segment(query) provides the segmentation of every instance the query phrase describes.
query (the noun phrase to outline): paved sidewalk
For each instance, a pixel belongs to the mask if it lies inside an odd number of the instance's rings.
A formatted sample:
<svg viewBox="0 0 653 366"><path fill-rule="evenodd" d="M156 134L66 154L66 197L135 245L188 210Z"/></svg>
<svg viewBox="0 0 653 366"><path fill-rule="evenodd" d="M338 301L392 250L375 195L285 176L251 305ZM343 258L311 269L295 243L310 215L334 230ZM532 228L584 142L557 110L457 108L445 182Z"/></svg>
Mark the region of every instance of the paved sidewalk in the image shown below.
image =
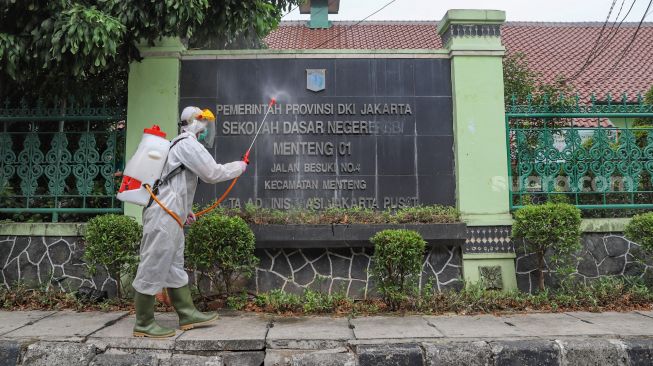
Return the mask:
<svg viewBox="0 0 653 366"><path fill-rule="evenodd" d="M625 313L589 313L585 312L496 316L382 316L351 318L322 316L318 317L284 317L226 311L215 325L183 332L179 330L174 338L162 340L130 337L134 316L124 312L102 313L97 312L77 313L69 311L0 312L0 365L213 365L515 365L653 365L653 312L642 311ZM156 315L162 324L176 327L177 321L174 312Z"/></svg>

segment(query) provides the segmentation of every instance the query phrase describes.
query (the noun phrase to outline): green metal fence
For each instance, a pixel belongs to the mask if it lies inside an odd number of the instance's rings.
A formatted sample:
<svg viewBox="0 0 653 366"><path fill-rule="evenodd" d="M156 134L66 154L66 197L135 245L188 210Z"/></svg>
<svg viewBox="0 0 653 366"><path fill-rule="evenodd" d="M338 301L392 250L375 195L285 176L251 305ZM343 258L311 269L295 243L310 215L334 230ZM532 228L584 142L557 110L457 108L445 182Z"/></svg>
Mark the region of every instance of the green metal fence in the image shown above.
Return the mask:
<svg viewBox="0 0 653 366"><path fill-rule="evenodd" d="M510 204L512 210L525 204L550 200L569 202L583 209L653 209L653 124L653 105L644 103L641 96L631 100L624 94L620 101L615 101L608 95L601 103L593 96L584 104L578 96L550 99L546 96L538 97L527 96L520 104L514 96L506 112L508 167L511 180L510 189Z"/></svg>
<svg viewBox="0 0 653 366"><path fill-rule="evenodd" d="M125 144L124 131L124 108L113 108L92 106L88 103L77 103L73 100L66 100L54 105L46 105L41 102L29 107L24 101L15 107L6 101L0 110L0 217L17 221L81 221L90 214L122 212L122 204L114 198L117 182L116 172L120 170L123 162Z"/></svg>

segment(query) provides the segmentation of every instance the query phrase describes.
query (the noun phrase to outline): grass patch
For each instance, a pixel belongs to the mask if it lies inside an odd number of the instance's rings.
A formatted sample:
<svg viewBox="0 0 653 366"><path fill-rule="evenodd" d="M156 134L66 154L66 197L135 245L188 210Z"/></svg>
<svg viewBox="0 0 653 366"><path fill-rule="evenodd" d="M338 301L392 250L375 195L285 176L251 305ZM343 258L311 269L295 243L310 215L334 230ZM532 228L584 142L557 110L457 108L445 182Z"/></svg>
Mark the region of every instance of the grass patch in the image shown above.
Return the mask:
<svg viewBox="0 0 653 366"><path fill-rule="evenodd" d="M599 279L588 285L568 285L558 290L546 290L536 294L527 294L519 291L505 292L484 289L479 285L469 285L460 291L452 291L425 293L407 299L401 303L396 311L390 311L388 307L381 299L354 300L341 293L329 294L308 289L301 295L293 294L278 290L257 294L242 293L228 297L224 303L224 307L237 310L286 315L307 315L324 314L347 315L369 315L393 313L416 313L436 315L453 313L462 315L512 313L516 312L615 311L650 310L653 306L653 291L639 279L624 277L607 277ZM18 285L10 290L0 287L0 310L55 310L70 309L78 311L133 311L132 299L110 299L104 302L95 304L82 302L76 298L74 294L52 289L30 289L23 285ZM172 311L172 309L159 304L156 311ZM198 307L203 308L211 307L199 300Z"/></svg>
<svg viewBox="0 0 653 366"><path fill-rule="evenodd" d="M653 306L653 292L638 279L628 278L605 277L597 280L589 285L572 285L556 290L548 290L535 294L529 294L517 291L505 292L483 289L481 285L469 285L460 291L435 292L407 299L400 304L397 311L430 314L475 314L536 311L541 312L580 311L621 311L649 309ZM271 292L255 295L240 295L239 310L291 315L314 314L375 314L390 313L389 307L380 299L354 300L338 293L328 294L307 290L301 295L289 294L277 289Z"/></svg>
<svg viewBox="0 0 653 366"><path fill-rule="evenodd" d="M18 283L10 289L0 286L0 309L5 310L59 310L68 309L78 311L103 311L107 312L111 311L130 310L133 308L132 300L128 299L112 298L99 303L88 303L77 298L75 293L67 292L57 289L51 287L47 288L30 288L26 285L22 283Z"/></svg>

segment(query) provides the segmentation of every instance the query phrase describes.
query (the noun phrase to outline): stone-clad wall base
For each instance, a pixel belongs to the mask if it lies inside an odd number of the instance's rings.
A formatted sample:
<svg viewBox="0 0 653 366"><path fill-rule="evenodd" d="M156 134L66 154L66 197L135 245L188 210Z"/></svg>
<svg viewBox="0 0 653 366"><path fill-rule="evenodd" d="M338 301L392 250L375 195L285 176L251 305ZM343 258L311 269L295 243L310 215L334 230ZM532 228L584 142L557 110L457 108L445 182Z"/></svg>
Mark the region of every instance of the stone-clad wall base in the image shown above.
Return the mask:
<svg viewBox="0 0 653 366"><path fill-rule="evenodd" d="M0 340L0 364L29 366L44 365L52 366L89 365L134 365L153 366L176 365L264 365L287 366L295 365L312 366L336 365L367 366L398 365L432 366L441 365L540 365L544 366L571 365L650 365L653 361L653 340L646 338L619 339L581 338L564 339L496 340L430 341L408 343L376 342L372 343L358 342L347 347L317 350L268 348L252 351L223 352L212 350L201 351L196 354L186 354L166 349L141 349L137 350L103 349L88 343L29 341Z"/></svg>
<svg viewBox="0 0 653 366"><path fill-rule="evenodd" d="M333 248L329 249L264 249L255 251L261 260L249 287L258 292L265 292L274 289L281 289L293 293L300 293L308 288L330 293L345 293L352 298L363 298L374 293L374 280L371 275L373 248ZM420 278L420 288L429 285L435 290L456 289L461 287L462 268L460 247L445 247L435 246L430 248L425 257Z"/></svg>
<svg viewBox="0 0 653 366"><path fill-rule="evenodd" d="M101 268L91 277L87 264L83 260L84 249L82 239L78 237L17 236L2 236L0 240L0 286L11 287L19 283L32 287L42 287L53 286L65 291L75 291L81 286L88 286L108 292L109 296L116 296L116 281L108 275L106 269Z"/></svg>
<svg viewBox="0 0 653 366"><path fill-rule="evenodd" d="M260 249L255 252L261 262L247 285L251 290L261 292L279 289L294 293L300 293L309 288L330 293L345 293L354 298L363 298L374 293L374 282L369 273L373 248L338 248L336 249ZM116 281L107 274L106 270L100 270L93 276L89 275L88 267L83 260L84 247L82 239L78 237L29 237L13 236L0 238L0 284L9 287L21 282L31 287L38 287L51 284L65 291L74 291L81 286L87 286L108 291L110 297L116 294ZM443 247L437 246L429 249L425 257L420 278L420 288L429 285L435 290L441 290L461 287L462 268L460 247L453 246Z"/></svg>
<svg viewBox="0 0 653 366"><path fill-rule="evenodd" d="M626 239L621 233L585 233L582 237L582 249L576 254L573 262L574 270L573 276L578 280L584 283L588 283L603 276L634 276L647 279L653 276L653 263L650 259L645 260L639 245ZM533 293L537 288L537 257L535 253L529 253L523 243L516 242L516 268L518 285L520 290ZM556 286L556 279L549 270L549 262L547 257L547 271L545 271L545 282L552 286Z"/></svg>

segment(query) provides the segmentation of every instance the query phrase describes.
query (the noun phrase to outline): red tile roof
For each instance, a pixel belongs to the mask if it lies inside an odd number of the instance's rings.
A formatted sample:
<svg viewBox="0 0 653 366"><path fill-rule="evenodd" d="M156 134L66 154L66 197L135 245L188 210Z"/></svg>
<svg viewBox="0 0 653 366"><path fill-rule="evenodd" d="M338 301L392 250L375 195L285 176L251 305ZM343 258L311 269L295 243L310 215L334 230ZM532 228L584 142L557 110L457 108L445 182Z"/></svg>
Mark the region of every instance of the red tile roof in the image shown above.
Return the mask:
<svg viewBox="0 0 653 366"><path fill-rule="evenodd" d="M438 34L436 22L399 22L383 21L379 22L371 21L355 25L355 22L333 22L333 26L328 29L309 29L304 21L294 21L290 22L282 22L278 28L267 36L265 40L269 47L273 49L313 49L317 48L324 49L418 49L441 48L442 44Z"/></svg>
<svg viewBox="0 0 653 366"><path fill-rule="evenodd" d="M270 49L427 49L442 48L442 43L437 32L437 22L375 21L364 22L357 25L353 22L337 22L329 29L310 30L302 21L284 22L265 39ZM541 74L541 81L552 82L557 76L569 77L578 71L585 62L601 31L603 23L562 23L508 22L502 28L502 39L508 53L523 52L533 70ZM653 85L653 23L645 23L639 32L629 52L617 67L613 67L635 32L637 23L624 23L613 35L610 24L604 32L604 39L609 39L605 51L601 52L579 77L572 82L577 91L585 98L592 92L596 92L598 98L603 99L607 93L611 93L618 100L625 91L632 101L636 94L644 92Z"/></svg>
<svg viewBox="0 0 653 366"><path fill-rule="evenodd" d="M590 93L595 92L598 98L604 99L607 93L612 93L613 98L620 99L622 93L628 93L630 100L635 100L637 93L645 93L653 84L653 24L648 23L640 29L628 53L622 58L624 50L633 37L637 29L636 24L623 24L619 30L612 32L608 26L603 33L603 39L609 40L604 48L572 83L577 91L584 97L588 97ZM603 23L574 23L570 24L560 23L509 23L502 28L503 43L509 53L520 52L524 53L532 69L540 73L542 81L553 81L557 76L570 77L577 73L585 64L601 32Z"/></svg>

